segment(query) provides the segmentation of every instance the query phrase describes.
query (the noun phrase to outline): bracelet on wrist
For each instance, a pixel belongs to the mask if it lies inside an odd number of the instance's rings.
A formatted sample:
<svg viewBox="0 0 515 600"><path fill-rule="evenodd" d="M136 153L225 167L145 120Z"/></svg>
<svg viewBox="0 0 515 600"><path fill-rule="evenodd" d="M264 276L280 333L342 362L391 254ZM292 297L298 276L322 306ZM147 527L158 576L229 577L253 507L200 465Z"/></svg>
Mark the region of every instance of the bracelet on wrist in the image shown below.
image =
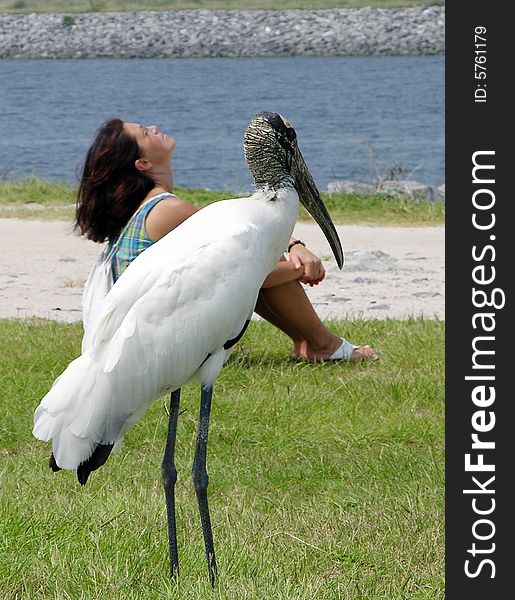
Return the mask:
<svg viewBox="0 0 515 600"><path fill-rule="evenodd" d="M287 252L289 253L293 247L294 246L298 244L300 244L305 247L306 245L304 242L298 239L293 241L288 245Z"/></svg>

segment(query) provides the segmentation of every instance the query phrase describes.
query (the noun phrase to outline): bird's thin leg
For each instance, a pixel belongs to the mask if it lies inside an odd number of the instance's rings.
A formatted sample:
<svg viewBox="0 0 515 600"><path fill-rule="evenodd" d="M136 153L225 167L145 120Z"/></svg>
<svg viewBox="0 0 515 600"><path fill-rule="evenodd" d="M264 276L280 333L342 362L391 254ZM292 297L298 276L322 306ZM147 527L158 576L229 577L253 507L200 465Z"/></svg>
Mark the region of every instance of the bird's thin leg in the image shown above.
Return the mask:
<svg viewBox="0 0 515 600"><path fill-rule="evenodd" d="M206 460L209 420L213 386L202 386L199 422L194 461L193 464L193 480L197 497L204 539L209 572L209 576L212 587L214 587L217 571L212 532L207 496L208 478L206 467Z"/></svg>
<svg viewBox="0 0 515 600"><path fill-rule="evenodd" d="M174 461L175 445L180 397L180 388L171 393L170 402L170 408L168 430L166 444L161 468L164 486L167 511L170 561L170 578L176 576L179 570L177 544L174 491L177 478L177 472Z"/></svg>

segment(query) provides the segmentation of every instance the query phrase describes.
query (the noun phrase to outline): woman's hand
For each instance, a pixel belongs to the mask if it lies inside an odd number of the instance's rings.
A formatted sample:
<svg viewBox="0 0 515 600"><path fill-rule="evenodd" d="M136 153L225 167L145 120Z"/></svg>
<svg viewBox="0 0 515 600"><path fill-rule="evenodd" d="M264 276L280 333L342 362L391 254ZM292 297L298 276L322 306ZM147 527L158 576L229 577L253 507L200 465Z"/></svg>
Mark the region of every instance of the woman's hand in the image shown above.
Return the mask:
<svg viewBox="0 0 515 600"><path fill-rule="evenodd" d="M318 284L325 278L325 269L320 258L319 258L301 244L295 244L291 249L289 253L290 261L295 269L303 268L303 274L299 279L300 282L313 286Z"/></svg>

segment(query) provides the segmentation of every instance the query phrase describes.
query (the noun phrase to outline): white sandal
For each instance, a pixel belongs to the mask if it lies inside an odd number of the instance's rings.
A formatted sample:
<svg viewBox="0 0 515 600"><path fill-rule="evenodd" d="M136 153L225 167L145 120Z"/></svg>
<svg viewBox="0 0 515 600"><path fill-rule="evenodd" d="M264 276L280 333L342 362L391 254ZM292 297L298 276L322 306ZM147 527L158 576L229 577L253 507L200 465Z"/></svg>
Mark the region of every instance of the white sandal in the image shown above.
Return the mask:
<svg viewBox="0 0 515 600"><path fill-rule="evenodd" d="M375 361L379 359L378 355L374 353L369 356L365 355L358 358L352 358L353 354L356 349L363 348L371 348L367 345L363 346L357 346L344 339L343 338L342 343L336 351L326 360L329 361L351 361L368 360Z"/></svg>

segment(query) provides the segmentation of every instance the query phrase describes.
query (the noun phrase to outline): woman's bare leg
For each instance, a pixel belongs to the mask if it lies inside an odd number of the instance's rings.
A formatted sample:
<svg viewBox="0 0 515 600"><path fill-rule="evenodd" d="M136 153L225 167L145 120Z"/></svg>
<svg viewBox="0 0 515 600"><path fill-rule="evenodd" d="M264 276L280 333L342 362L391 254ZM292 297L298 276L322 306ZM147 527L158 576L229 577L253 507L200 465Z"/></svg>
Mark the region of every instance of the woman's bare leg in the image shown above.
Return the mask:
<svg viewBox="0 0 515 600"><path fill-rule="evenodd" d="M341 345L342 340L326 328L316 313L308 297L299 281L295 280L290 282L275 286L261 289L255 311L261 316L289 336L294 341L294 356L312 360L321 360L329 358ZM373 356L374 352L366 345L353 350L352 359L356 360Z"/></svg>

